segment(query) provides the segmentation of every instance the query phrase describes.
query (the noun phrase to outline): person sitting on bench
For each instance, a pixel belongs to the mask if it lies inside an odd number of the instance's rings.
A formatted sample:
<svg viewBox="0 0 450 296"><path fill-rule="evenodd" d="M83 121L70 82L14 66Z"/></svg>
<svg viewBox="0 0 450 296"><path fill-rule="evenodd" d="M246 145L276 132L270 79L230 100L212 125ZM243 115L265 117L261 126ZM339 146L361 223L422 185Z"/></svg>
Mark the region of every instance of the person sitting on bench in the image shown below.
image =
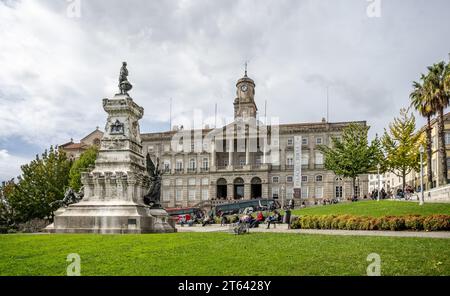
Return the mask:
<svg viewBox="0 0 450 296"><path fill-rule="evenodd" d="M279 217L280 217L278 212L276 209L266 220L267 224L268 222L267 229L271 228L270 227L270 224L277 223L279 221Z"/></svg>

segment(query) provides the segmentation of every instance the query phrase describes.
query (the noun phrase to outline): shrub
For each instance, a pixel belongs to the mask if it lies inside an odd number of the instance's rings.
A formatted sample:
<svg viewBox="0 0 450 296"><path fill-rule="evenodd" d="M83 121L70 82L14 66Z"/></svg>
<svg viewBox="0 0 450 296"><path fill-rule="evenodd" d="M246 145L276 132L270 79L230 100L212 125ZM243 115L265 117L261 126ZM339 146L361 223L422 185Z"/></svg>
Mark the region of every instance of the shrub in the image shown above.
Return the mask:
<svg viewBox="0 0 450 296"><path fill-rule="evenodd" d="M49 225L49 223L47 220L39 219L33 219L24 223L19 224L18 227L17 226L19 232L30 233L42 232L43 231L45 227Z"/></svg>
<svg viewBox="0 0 450 296"><path fill-rule="evenodd" d="M423 230L423 217L422 217L418 215L413 215L405 217L405 228L417 231L418 230Z"/></svg>
<svg viewBox="0 0 450 296"><path fill-rule="evenodd" d="M424 230L430 231L445 230L450 230L450 216L442 215L433 215L426 217L423 221L423 226Z"/></svg>
<svg viewBox="0 0 450 296"><path fill-rule="evenodd" d="M334 215L316 216L314 215L310 216L301 216L292 221L291 228L296 229L329 229L352 230L387 230L391 231L412 230L427 230L429 231L450 230L450 215L440 215L422 216L416 215L398 216L370 217L362 216L342 215L338 216Z"/></svg>

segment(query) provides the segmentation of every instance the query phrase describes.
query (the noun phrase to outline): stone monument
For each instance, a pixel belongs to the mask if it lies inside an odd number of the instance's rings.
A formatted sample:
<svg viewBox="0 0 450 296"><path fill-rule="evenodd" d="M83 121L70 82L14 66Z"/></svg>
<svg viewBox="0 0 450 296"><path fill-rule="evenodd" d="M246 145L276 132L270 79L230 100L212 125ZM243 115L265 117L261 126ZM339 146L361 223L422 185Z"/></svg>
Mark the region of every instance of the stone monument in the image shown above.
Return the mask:
<svg viewBox="0 0 450 296"><path fill-rule="evenodd" d="M125 61L120 72L119 83L120 92L110 99L103 99L103 107L108 116L95 167L91 172L82 173L82 182L84 190L83 200L61 208L55 213L54 222L46 229L50 232L59 233L133 233L176 232L174 224L169 224L169 217L166 211L159 207L149 206L144 203L144 197L152 186L153 176L149 176L142 151L139 126L139 120L143 117L144 109L135 103L128 93L132 86L127 80L128 72Z"/></svg>

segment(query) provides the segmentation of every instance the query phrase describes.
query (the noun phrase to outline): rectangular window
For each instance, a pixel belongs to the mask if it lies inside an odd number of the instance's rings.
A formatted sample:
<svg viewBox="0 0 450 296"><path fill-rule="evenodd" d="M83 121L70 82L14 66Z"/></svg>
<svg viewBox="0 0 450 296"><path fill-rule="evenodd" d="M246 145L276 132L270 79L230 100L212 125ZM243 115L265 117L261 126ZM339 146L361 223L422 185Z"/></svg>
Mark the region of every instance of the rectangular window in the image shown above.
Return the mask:
<svg viewBox="0 0 450 296"><path fill-rule="evenodd" d="M302 137L302 145L308 145L308 138L306 137Z"/></svg>
<svg viewBox="0 0 450 296"><path fill-rule="evenodd" d="M196 199L196 191L195 189L191 189L190 191L189 189L188 196L189 200L191 200L191 201Z"/></svg>
<svg viewBox="0 0 450 296"><path fill-rule="evenodd" d="M163 179L163 182L162 182L164 186L170 186L171 180L169 179Z"/></svg>
<svg viewBox="0 0 450 296"><path fill-rule="evenodd" d="M209 159L207 158L203 158L202 164L203 168L204 169L208 169L209 165Z"/></svg>
<svg viewBox="0 0 450 296"><path fill-rule="evenodd" d="M208 189L203 189L202 192L202 200L208 200L209 198L209 193Z"/></svg>
<svg viewBox="0 0 450 296"><path fill-rule="evenodd" d="M287 175L286 180L288 183L292 183L293 181L293 176L288 176Z"/></svg>
<svg viewBox="0 0 450 296"><path fill-rule="evenodd" d="M335 189L335 197L338 198L342 198L343 190L342 186L336 186Z"/></svg>
<svg viewBox="0 0 450 296"><path fill-rule="evenodd" d="M164 164L164 171L169 172L170 170L170 161L165 161Z"/></svg>
<svg viewBox="0 0 450 296"><path fill-rule="evenodd" d="M317 137L316 140L316 144L318 145L322 145L323 141L323 138L321 137Z"/></svg>
<svg viewBox="0 0 450 296"><path fill-rule="evenodd" d="M303 174L301 181L304 182L308 182L308 176L304 175Z"/></svg>
<svg viewBox="0 0 450 296"><path fill-rule="evenodd" d="M273 176L272 178L272 182L275 183L279 183L279 177L277 176Z"/></svg>
<svg viewBox="0 0 450 296"><path fill-rule="evenodd" d="M154 147L155 146L151 145L149 146L148 147L148 152L153 152L154 151Z"/></svg>
<svg viewBox="0 0 450 296"><path fill-rule="evenodd" d="M190 159L189 166L190 169L193 170L196 168L196 163L195 159Z"/></svg>
<svg viewBox="0 0 450 296"><path fill-rule="evenodd" d="M178 186L182 186L183 185L183 181L180 177L179 179L176 179L176 185Z"/></svg>
<svg viewBox="0 0 450 296"><path fill-rule="evenodd" d="M288 138L287 143L288 146L292 146L293 144L293 138Z"/></svg>
<svg viewBox="0 0 450 296"><path fill-rule="evenodd" d="M286 165L289 166L294 166L294 160L292 156L288 156L286 159Z"/></svg>
<svg viewBox="0 0 450 296"><path fill-rule="evenodd" d="M316 187L315 193L315 197L318 198L323 198L323 187Z"/></svg>
<svg viewBox="0 0 450 296"><path fill-rule="evenodd" d="M274 187L273 189L272 187L272 198L274 199L278 199L279 195L279 189L278 187Z"/></svg>
<svg viewBox="0 0 450 296"><path fill-rule="evenodd" d="M188 183L188 185L193 186L197 185L196 184L196 179L194 178L189 178Z"/></svg>
<svg viewBox="0 0 450 296"><path fill-rule="evenodd" d="M205 186L209 185L209 179L207 178L202 178L201 183L201 185Z"/></svg>
<svg viewBox="0 0 450 296"><path fill-rule="evenodd" d="M178 170L182 170L183 168L183 161L181 160L177 160L176 163L176 169Z"/></svg>
<svg viewBox="0 0 450 296"><path fill-rule="evenodd" d="M308 193L309 189L308 186L305 186L301 188L301 197L304 198L308 198Z"/></svg>
<svg viewBox="0 0 450 296"><path fill-rule="evenodd" d="M180 190L176 190L176 200L178 201L182 201L182 192L184 191Z"/></svg>
<svg viewBox="0 0 450 296"><path fill-rule="evenodd" d="M163 200L166 201L170 201L171 197L171 195L170 197L171 192L167 190L163 192Z"/></svg>

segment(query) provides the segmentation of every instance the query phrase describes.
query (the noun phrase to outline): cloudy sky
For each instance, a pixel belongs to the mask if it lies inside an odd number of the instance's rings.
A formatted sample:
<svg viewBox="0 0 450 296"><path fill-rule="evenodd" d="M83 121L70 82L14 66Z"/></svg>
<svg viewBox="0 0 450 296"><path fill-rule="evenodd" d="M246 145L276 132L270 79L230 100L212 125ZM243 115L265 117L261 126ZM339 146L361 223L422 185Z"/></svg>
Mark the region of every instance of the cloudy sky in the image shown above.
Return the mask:
<svg viewBox="0 0 450 296"><path fill-rule="evenodd" d="M106 116L100 100L117 92L117 79L122 60L128 62L129 78L134 87L130 93L136 102L146 109L141 125L142 133L169 129L169 101L173 98L173 124L187 122L195 110L201 110L205 122L214 122L214 104L218 104L219 118L232 116L236 80L242 76L244 62L249 60L248 75L256 81L256 101L262 114L266 100L268 116L278 116L281 123L316 122L326 115L326 89L329 88L329 121L366 120L371 127L371 136L380 133L402 106L407 106L411 84L430 64L447 58L450 51L450 1L446 0L310 0L159 0L126 1L82 0L0 0L0 181L19 175L20 166L51 145L65 143L72 138L76 141L99 126L103 128Z"/></svg>

